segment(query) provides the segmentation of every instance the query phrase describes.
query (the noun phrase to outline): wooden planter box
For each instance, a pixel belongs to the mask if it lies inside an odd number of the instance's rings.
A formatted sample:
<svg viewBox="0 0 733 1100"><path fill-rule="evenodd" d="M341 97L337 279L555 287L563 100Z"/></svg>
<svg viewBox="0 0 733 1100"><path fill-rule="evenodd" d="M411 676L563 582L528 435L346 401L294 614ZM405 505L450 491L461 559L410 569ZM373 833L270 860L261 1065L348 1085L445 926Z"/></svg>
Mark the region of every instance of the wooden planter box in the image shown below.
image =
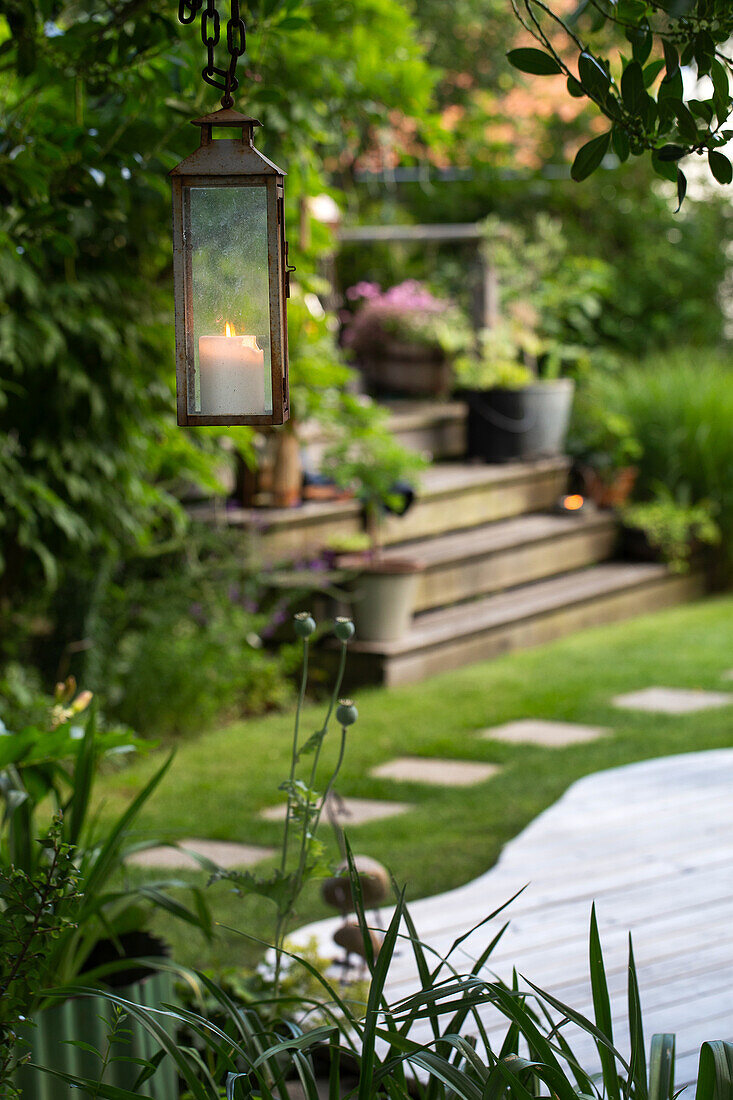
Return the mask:
<svg viewBox="0 0 733 1100"><path fill-rule="evenodd" d="M394 341L384 344L383 348L360 356L359 365L363 376L369 387L381 393L426 397L446 397L453 388L452 363L440 349L401 343Z"/></svg>

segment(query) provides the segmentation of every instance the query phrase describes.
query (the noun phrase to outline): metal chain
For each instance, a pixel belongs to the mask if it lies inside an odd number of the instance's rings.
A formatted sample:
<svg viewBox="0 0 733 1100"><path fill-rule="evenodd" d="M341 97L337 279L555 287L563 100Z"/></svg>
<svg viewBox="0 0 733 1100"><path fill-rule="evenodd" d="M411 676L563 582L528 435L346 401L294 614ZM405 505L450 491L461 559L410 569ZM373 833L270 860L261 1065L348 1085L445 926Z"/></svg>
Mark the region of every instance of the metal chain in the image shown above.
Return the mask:
<svg viewBox="0 0 733 1100"><path fill-rule="evenodd" d="M223 107L228 108L233 105L233 94L240 85L235 72L238 60L246 51L246 28L240 13L240 0L230 0L230 16L226 25L226 40L229 62L226 68L217 67L215 63L215 52L221 38L221 21L216 0L203 0L179 0L178 20L185 25L193 23L203 6L201 17L201 38L207 52L207 62L202 72L203 80L208 84L224 92L221 102Z"/></svg>

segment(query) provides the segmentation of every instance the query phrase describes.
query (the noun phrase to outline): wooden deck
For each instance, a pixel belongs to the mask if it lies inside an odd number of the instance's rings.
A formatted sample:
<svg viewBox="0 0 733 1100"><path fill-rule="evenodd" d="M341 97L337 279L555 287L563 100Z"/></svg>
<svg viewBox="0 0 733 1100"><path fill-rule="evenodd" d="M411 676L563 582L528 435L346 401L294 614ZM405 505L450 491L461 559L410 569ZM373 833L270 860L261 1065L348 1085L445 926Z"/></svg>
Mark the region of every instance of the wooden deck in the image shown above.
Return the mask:
<svg viewBox="0 0 733 1100"><path fill-rule="evenodd" d="M614 1010L615 1038L622 1052L627 1050L627 934L631 930L639 976L647 1047L653 1032L674 1032L677 1036L676 1084L680 1086L695 1079L700 1045L706 1040L733 1036L733 750L720 750L652 760L585 777L507 846L495 867L465 887L410 906L421 940L444 953L456 937L528 882L529 886L507 913L512 922L484 971L511 981L512 968L582 1012L591 1014L587 950L591 902L596 904ZM416 977L409 949L404 946L393 964L388 985L389 999L398 999L415 987ZM498 919L463 944L466 968L504 921ZM338 922L324 921L300 931L296 940L316 933L326 955L335 954L331 936ZM597 1066L592 1044L580 1039L575 1047L589 1069ZM487 1011L489 1034L499 1043L507 1024Z"/></svg>

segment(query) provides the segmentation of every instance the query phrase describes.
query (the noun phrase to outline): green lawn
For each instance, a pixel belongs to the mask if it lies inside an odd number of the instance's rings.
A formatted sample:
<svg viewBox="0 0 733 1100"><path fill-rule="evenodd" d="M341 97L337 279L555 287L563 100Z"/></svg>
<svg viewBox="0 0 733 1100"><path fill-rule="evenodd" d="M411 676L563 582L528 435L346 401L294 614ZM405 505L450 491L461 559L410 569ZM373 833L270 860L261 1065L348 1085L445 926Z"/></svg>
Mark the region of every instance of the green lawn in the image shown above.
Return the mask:
<svg viewBox="0 0 733 1100"><path fill-rule="evenodd" d="M733 745L733 709L722 708L680 718L614 709L609 702L614 694L654 685L714 689L726 688L720 674L733 667L733 599L728 596L681 607L618 625L590 630L556 643L442 675L427 683L393 689L371 689L358 692L360 719L350 730L346 759L337 789L344 795L405 800L414 804L415 811L351 831L352 848L384 862L414 898L441 892L474 878L494 863L503 845L580 776L643 758ZM290 715L276 715L206 731L180 745L172 768L144 815L144 827L166 838L200 835L277 846L281 827L259 819L258 810L283 798L277 789L288 770L292 724ZM450 790L369 778L372 766L404 753L497 762L502 772L478 787ZM527 716L603 725L613 732L607 739L563 750L485 742L474 735L478 729ZM212 949L183 932L166 929L180 961L218 966L237 964L253 957L245 940L223 931ZM222 884L209 891L219 921L267 938L270 932L268 903L238 899ZM105 780L101 783L107 810L120 810L160 760L160 752ZM302 902L300 924L326 913L315 888ZM307 734L317 727L320 707L306 710L302 730ZM327 825L322 834L336 851ZM338 734L331 732L331 754Z"/></svg>

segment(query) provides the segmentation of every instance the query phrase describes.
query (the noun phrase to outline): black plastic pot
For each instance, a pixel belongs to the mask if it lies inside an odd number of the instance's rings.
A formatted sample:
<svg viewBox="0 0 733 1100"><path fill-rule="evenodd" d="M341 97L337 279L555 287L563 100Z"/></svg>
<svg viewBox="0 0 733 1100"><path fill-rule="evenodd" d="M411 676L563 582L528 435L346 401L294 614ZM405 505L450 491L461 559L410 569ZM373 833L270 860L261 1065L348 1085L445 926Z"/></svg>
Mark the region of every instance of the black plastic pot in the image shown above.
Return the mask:
<svg viewBox="0 0 733 1100"><path fill-rule="evenodd" d="M557 456L563 453L573 399L574 383L570 378L536 382L522 389L465 390L461 395L468 405L467 440L468 455L492 463Z"/></svg>

